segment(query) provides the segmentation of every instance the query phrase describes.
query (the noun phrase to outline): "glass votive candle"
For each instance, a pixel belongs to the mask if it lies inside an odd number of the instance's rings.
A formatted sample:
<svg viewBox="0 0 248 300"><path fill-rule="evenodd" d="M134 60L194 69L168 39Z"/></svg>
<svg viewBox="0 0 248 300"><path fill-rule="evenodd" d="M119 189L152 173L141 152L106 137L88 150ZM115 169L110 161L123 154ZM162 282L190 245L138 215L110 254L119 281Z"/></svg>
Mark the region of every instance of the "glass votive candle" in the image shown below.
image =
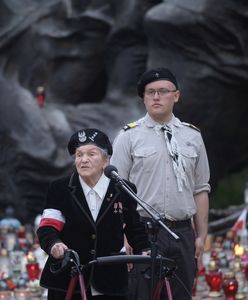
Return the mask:
<svg viewBox="0 0 248 300"><path fill-rule="evenodd" d="M208 265L208 269L205 274L206 281L210 289L209 297L218 297L221 295L220 291L222 287L223 280L223 276L221 271L218 267L218 264L216 264L216 261L212 260Z"/></svg>
<svg viewBox="0 0 248 300"><path fill-rule="evenodd" d="M34 280L39 279L40 271L39 265L38 262L34 262L32 263L28 263L26 264L26 268L29 278L29 279L33 281Z"/></svg>
<svg viewBox="0 0 248 300"><path fill-rule="evenodd" d="M26 269L30 280L35 280L39 278L40 272L39 263L38 263L36 258L33 254L32 252L29 252L27 256L27 260Z"/></svg>
<svg viewBox="0 0 248 300"><path fill-rule="evenodd" d="M236 280L234 272L226 272L224 275L223 285L222 287L224 291L225 296L227 300L235 300L235 296L237 292L238 288L238 281Z"/></svg>
<svg viewBox="0 0 248 300"><path fill-rule="evenodd" d="M31 295L30 291L29 291L25 289L16 289L14 293L15 299L16 300L31 300Z"/></svg>
<svg viewBox="0 0 248 300"><path fill-rule="evenodd" d="M12 295L11 291L0 291L0 300L4 299L7 300L11 300L12 299Z"/></svg>

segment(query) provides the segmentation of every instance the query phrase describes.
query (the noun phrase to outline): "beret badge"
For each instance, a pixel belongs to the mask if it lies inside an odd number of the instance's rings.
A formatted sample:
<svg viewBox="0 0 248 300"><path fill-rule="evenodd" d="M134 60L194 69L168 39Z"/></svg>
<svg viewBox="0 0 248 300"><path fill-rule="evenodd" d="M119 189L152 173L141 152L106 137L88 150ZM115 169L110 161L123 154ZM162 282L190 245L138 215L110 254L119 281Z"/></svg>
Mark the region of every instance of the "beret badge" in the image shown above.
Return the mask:
<svg viewBox="0 0 248 300"><path fill-rule="evenodd" d="M93 143L95 139L95 138L98 134L96 131L92 136L89 136L89 138Z"/></svg>
<svg viewBox="0 0 248 300"><path fill-rule="evenodd" d="M85 142L87 138L85 132L83 131L79 131L78 133L78 137L79 141L83 143L84 142Z"/></svg>

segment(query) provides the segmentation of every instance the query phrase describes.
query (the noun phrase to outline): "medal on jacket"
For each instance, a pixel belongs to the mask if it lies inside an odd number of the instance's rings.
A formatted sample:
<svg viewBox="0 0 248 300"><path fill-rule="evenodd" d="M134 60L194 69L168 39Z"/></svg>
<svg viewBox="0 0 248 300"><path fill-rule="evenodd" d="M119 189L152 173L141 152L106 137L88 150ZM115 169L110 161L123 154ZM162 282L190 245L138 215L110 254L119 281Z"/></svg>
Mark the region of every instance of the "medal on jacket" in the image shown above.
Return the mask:
<svg viewBox="0 0 248 300"><path fill-rule="evenodd" d="M122 214L123 210L123 207L121 202L117 202L119 203L114 203L114 213L117 213Z"/></svg>
<svg viewBox="0 0 248 300"><path fill-rule="evenodd" d="M118 203L114 203L114 213L117 213L118 205Z"/></svg>
<svg viewBox="0 0 248 300"><path fill-rule="evenodd" d="M119 209L119 213L122 214L123 210L123 207L121 202L118 202Z"/></svg>
<svg viewBox="0 0 248 300"><path fill-rule="evenodd" d="M112 192L109 196L108 198L107 196L107 201L111 201L111 199L113 196Z"/></svg>

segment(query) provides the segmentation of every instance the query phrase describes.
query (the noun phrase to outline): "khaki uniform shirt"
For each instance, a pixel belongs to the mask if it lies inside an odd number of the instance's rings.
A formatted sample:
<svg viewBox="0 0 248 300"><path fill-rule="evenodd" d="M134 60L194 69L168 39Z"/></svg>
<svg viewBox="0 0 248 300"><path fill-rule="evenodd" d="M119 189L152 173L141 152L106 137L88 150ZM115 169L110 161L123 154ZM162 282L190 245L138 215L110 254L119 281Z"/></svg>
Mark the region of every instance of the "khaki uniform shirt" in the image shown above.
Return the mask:
<svg viewBox="0 0 248 300"><path fill-rule="evenodd" d="M196 212L196 205L194 199L194 195L203 191L210 192L209 179L209 166L205 147L201 135L199 131L183 123L174 116L168 125L173 126L174 135L177 141L179 147L179 151L183 157L186 163L187 186L183 185L183 191L179 193L177 182L172 163L172 159L168 154L165 138L160 124L156 123L147 113L146 116L136 122L136 126L127 130L122 130L116 138L113 147L113 155L110 163L117 167L119 175L123 178L132 182L136 185L138 192L138 197L149 205L162 215L172 220L182 220L191 218ZM141 216L148 216L142 207L138 207Z"/></svg>

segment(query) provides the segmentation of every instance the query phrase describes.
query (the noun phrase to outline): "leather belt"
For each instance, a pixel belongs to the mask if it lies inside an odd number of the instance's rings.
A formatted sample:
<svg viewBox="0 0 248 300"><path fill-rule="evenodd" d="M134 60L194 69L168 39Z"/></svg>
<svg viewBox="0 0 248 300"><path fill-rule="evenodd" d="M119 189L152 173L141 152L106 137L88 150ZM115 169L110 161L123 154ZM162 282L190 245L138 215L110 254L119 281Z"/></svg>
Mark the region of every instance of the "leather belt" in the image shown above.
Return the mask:
<svg viewBox="0 0 248 300"><path fill-rule="evenodd" d="M176 228L174 229L185 228L191 228L192 224L191 223L191 219L182 220L172 221L168 219L164 218L162 218L163 223L169 228L171 229ZM141 215L140 220L143 222L147 222L152 221L152 218L148 217L142 217Z"/></svg>

